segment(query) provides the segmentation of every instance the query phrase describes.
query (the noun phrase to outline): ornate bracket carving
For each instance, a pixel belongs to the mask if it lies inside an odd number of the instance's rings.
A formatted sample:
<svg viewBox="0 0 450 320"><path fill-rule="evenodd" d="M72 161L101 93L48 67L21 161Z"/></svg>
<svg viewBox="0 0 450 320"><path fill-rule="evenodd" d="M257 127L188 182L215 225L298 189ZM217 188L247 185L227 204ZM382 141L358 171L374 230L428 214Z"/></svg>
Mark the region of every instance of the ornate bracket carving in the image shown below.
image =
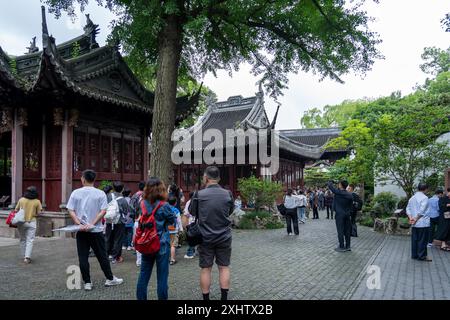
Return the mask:
<svg viewBox="0 0 450 320"><path fill-rule="evenodd" d="M79 118L79 110L77 109L70 109L70 111L68 125L72 127L77 127L77 125Z"/></svg>
<svg viewBox="0 0 450 320"><path fill-rule="evenodd" d="M13 127L13 112L12 108L5 108L1 110L0 132L1 133L12 131Z"/></svg>
<svg viewBox="0 0 450 320"><path fill-rule="evenodd" d="M17 122L18 122L17 124L21 126L27 126L28 124L28 114L26 109L24 108L19 108L18 111L18 115Z"/></svg>
<svg viewBox="0 0 450 320"><path fill-rule="evenodd" d="M64 109L62 108L54 108L53 111L54 125L57 126L63 126L64 124Z"/></svg>

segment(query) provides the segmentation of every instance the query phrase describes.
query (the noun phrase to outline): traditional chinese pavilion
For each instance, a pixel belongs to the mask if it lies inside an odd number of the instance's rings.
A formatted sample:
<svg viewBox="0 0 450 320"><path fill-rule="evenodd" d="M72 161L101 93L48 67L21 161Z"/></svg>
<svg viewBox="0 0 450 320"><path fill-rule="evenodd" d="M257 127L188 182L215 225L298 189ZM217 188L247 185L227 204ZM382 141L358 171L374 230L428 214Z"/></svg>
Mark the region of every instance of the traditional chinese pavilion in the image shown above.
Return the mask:
<svg viewBox="0 0 450 320"><path fill-rule="evenodd" d="M271 176L272 180L281 182L285 187L295 187L303 185L303 170L306 163L322 159L332 159L345 155L347 151L330 152L323 147L329 140L333 138L336 132L321 132L320 139L306 139L300 138L306 134L297 130L281 131L274 130L276 121L278 110L273 120L269 120L264 107L264 95L260 87L255 96L246 98L239 96L230 97L225 101L212 103L203 117L190 130L191 140L200 129L203 133L209 129L217 129L225 138L227 129L235 129L240 128L245 131L251 128L256 130L265 129L270 133L273 129L279 136L279 169L277 175ZM206 163L194 164L194 153L198 151L192 142L191 164L182 164L174 167L174 181L187 193L196 189L200 186L203 172L207 165ZM228 188L235 194L237 193L237 183L239 178L253 176L261 177L261 163L253 164L248 163L242 164L226 164L226 161L221 161L225 164L217 164L221 172L221 185ZM210 142L203 142L200 149L206 149ZM247 145L246 153L250 152ZM225 157L226 150L222 151Z"/></svg>
<svg viewBox="0 0 450 320"><path fill-rule="evenodd" d="M96 40L98 28L86 14L87 22L82 35L69 41L56 45L55 40L48 32L44 8L42 8L42 51L36 45L36 37L31 43L27 53L21 56L9 56L0 47L0 104L1 112L0 135L0 197L6 196L13 205L23 193L24 189L31 185L36 186L47 212L56 212L63 208L72 190L80 186L80 178L82 170L90 168L98 172L97 180L121 180L132 189L137 189L137 183L148 176L148 140L151 129L154 94L143 87L124 61L117 45L107 45L100 47ZM196 105L198 99L197 95L178 99L177 121L182 121Z"/></svg>

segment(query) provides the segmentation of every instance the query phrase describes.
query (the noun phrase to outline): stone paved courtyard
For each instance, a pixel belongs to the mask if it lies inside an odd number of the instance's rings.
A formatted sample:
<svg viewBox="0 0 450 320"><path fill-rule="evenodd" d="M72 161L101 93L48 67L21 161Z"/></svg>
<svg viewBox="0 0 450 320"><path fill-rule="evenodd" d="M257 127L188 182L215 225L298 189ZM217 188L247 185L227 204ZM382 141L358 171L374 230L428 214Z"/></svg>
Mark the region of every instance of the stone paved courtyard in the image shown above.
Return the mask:
<svg viewBox="0 0 450 320"><path fill-rule="evenodd" d="M234 230L233 238L231 299L422 299L450 299L450 254L433 248L430 255L433 259L432 263L412 261L409 257L410 237L386 236L374 232L370 229L359 226L359 237L353 241L353 252L339 253L332 250L336 245L336 234L334 220L307 220L306 225L300 225L300 236L287 236L284 229L246 231ZM71 239L40 239L35 242L32 265L21 264L17 241L0 241L0 279L0 299L135 299L135 286L139 270L135 265L135 256L126 251L124 263L112 266L114 273L126 281L119 287L107 288L103 286L104 279L96 259L90 258L94 289L91 293L80 290L67 290L66 285L66 267L77 263L75 241ZM191 260L182 259L187 247L182 247L177 253L178 263L170 267L169 284L169 298L174 299L200 299L198 258ZM366 285L367 267L373 263L381 268L381 290L369 290ZM214 282L210 298L216 299L220 296L217 280L217 269L213 269ZM151 277L149 299L155 299L155 277Z"/></svg>

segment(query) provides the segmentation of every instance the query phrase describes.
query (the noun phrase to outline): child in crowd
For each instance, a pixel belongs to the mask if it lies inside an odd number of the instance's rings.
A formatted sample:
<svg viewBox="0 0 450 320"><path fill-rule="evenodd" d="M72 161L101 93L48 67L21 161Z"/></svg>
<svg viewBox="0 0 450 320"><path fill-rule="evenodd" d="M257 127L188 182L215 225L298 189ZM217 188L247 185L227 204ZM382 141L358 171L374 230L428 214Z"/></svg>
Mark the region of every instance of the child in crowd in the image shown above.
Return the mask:
<svg viewBox="0 0 450 320"><path fill-rule="evenodd" d="M183 232L183 229L181 221L181 214L179 210L176 206L177 202L177 198L171 196L168 201L170 205L172 210L176 215L176 220L175 224L168 227L171 241L171 252L170 265L172 265L176 263L176 257L175 259L176 251L177 246L178 248L179 236L179 232Z"/></svg>
<svg viewBox="0 0 450 320"><path fill-rule="evenodd" d="M190 204L194 193L190 191L189 198L184 208L183 215L186 219L187 220L186 225L188 225L193 222L194 222L194 217L190 214L189 209ZM189 259L190 259L194 258L195 254L195 247L188 246L188 248L184 258Z"/></svg>
<svg viewBox="0 0 450 320"><path fill-rule="evenodd" d="M130 205L129 208L129 212L127 212L125 224L125 234L122 249L125 250L130 251L133 249L132 244L133 235L134 227L134 216L133 207L132 209ZM127 188L126 187L122 193L128 204L129 206L131 202L130 193L131 195L131 190Z"/></svg>

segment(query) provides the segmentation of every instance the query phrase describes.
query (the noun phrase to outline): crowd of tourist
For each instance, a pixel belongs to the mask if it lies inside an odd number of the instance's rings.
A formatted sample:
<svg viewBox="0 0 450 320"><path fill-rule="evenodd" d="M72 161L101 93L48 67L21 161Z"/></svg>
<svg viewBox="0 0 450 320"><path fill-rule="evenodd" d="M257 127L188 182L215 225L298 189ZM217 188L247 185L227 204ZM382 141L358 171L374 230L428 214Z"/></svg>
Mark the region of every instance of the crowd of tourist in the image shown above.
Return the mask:
<svg viewBox="0 0 450 320"><path fill-rule="evenodd" d="M243 203L239 196L235 200L230 190L219 185L220 177L218 167L210 166L204 171L203 182L204 188L190 193L186 202L182 190L173 184L168 187L157 176L139 184L135 194L119 180L100 189L94 187L96 172L86 169L81 176L82 187L73 191L67 204L68 211L75 225L80 227L75 236L80 270L85 290L89 291L93 289L90 273L89 257L95 256L106 278L105 286L121 285L124 280L113 275L111 265L124 262L123 251L132 251L136 256L136 264L140 269L136 287L136 299L147 300L148 284L156 263L157 291L158 299L168 299L168 284L169 266L176 264L176 251L181 247L179 238L198 227L201 240L197 243L189 242L184 258L192 260L198 253L200 270L200 287L204 300L209 300L212 267L214 262L218 265L221 300L227 300L230 282L231 245L232 241L230 216L235 209L241 209ZM304 189L300 188L288 189L283 199L283 210L288 235L299 235L299 224L305 224L312 211L312 219L319 219L319 210L327 213L326 219L335 219L338 241L337 252L351 252L351 237L357 237L356 214L362 207L362 201L352 184L342 180L337 183L330 181L325 188ZM439 241L440 250L450 251L447 243L450 239L450 188L445 192L438 189L430 199L426 194L428 190L427 184L420 183L416 194L409 200L406 210L411 226L412 258L422 261L431 261L427 253L427 248L432 246L434 240ZM30 186L16 205L16 211L22 211L24 221L18 225L22 255L26 264L30 263L36 228L36 218L42 210L36 188Z"/></svg>

